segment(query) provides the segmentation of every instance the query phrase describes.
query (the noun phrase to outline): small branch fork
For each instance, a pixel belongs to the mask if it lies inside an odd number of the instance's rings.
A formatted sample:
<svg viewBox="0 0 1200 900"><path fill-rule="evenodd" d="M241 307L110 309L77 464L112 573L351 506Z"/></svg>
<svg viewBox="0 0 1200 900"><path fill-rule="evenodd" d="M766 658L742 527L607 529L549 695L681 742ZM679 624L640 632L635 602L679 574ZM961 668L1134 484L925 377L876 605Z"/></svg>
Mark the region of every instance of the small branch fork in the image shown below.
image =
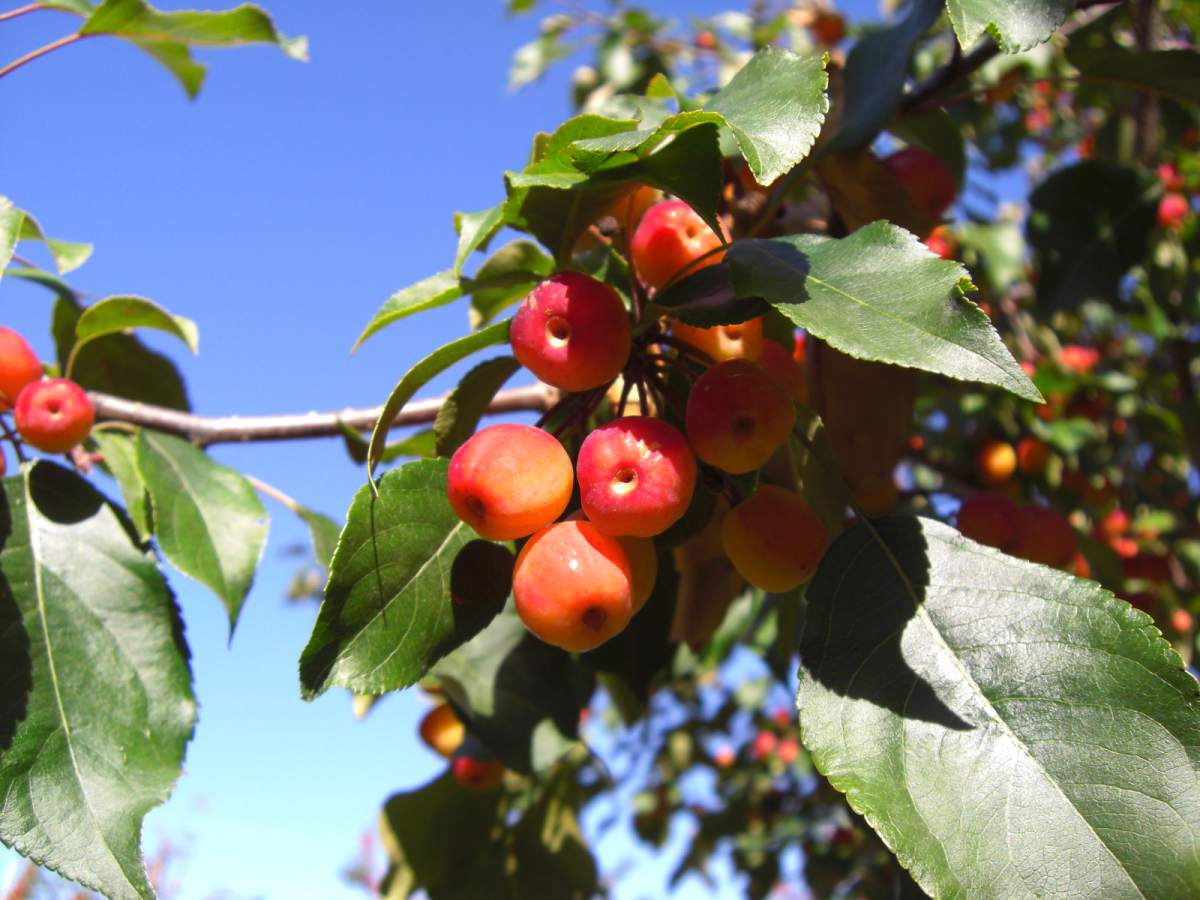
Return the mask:
<svg viewBox="0 0 1200 900"><path fill-rule="evenodd" d="M279 441L342 436L345 428L363 431L373 428L384 407L348 408L339 411L273 415L207 417L137 402L99 392L88 392L99 422L117 422L151 429L182 437L202 447L214 444ZM526 411L543 412L551 408L558 398L558 392L542 383L500 391L486 410L489 415ZM432 423L445 399L440 397L409 402L398 414L391 427L398 427Z"/></svg>

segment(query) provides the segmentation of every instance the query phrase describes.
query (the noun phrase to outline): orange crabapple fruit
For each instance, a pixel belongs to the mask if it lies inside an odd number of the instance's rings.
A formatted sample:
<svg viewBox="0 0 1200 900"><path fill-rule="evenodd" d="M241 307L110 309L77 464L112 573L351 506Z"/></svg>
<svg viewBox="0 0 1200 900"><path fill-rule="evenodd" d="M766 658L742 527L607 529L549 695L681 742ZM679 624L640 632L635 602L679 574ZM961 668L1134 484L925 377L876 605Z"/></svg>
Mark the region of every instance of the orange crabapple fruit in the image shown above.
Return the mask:
<svg viewBox="0 0 1200 900"><path fill-rule="evenodd" d="M1018 467L1023 474L1039 474L1044 471L1049 461L1051 450L1049 445L1037 438L1030 436L1025 436L1018 443L1016 449Z"/></svg>
<svg viewBox="0 0 1200 900"><path fill-rule="evenodd" d="M510 332L510 343L517 360L543 382L565 391L581 391L599 387L613 380L623 368L631 352L631 324L625 305L613 287L579 272L560 272L539 283L524 300L513 319Z"/></svg>
<svg viewBox="0 0 1200 900"><path fill-rule="evenodd" d="M725 517L720 528L724 551L738 572L752 585L774 593L786 592L805 582L814 572L829 543L828 533L816 513L800 495L781 487L769 484L760 486L751 497L734 507Z"/></svg>
<svg viewBox="0 0 1200 900"><path fill-rule="evenodd" d="M682 200L667 200L654 205L643 216L631 240L630 253L634 268L644 282L657 290L662 288L686 267L686 275L721 261L723 253L711 252L722 246L722 240L696 212Z"/></svg>
<svg viewBox="0 0 1200 900"><path fill-rule="evenodd" d="M756 360L769 376L784 388L795 402L808 404L808 391L802 366L790 353L779 344L771 340L764 340L761 351Z"/></svg>
<svg viewBox="0 0 1200 900"><path fill-rule="evenodd" d="M604 533L615 536L651 537L665 531L685 513L691 501L697 476L697 463L687 440L676 428L664 420L640 416L625 416L611 421L593 430L583 442L578 453L577 472L582 507L589 521Z"/></svg>
<svg viewBox="0 0 1200 900"><path fill-rule="evenodd" d="M489 792L497 789L501 783L505 767L501 761L493 759L480 759L468 756L458 756L453 759L451 765L452 776L458 784L468 789L481 792Z"/></svg>
<svg viewBox="0 0 1200 900"><path fill-rule="evenodd" d="M570 520L548 526L531 537L516 559L513 580L513 593L517 612L528 629L542 641L572 652L583 652L594 648L623 631L636 608L633 568L620 539L603 534L590 521Z"/></svg>
<svg viewBox="0 0 1200 900"><path fill-rule="evenodd" d="M884 163L901 183L917 209L935 219L939 218L954 200L957 194L957 187L954 176L944 161L933 153L916 146L910 146L893 153L883 159Z"/></svg>
<svg viewBox="0 0 1200 900"><path fill-rule="evenodd" d="M14 405L22 389L27 385L40 380L43 373L39 360L23 336L14 330L6 327L0 327L0 411L6 411Z"/></svg>
<svg viewBox="0 0 1200 900"><path fill-rule="evenodd" d="M708 370L697 379L688 397L685 415L686 431L693 450L700 460L732 474L746 473L761 467L787 439L795 423L795 407L787 392L759 366L747 360L736 359L722 362Z"/></svg>
<svg viewBox="0 0 1200 900"><path fill-rule="evenodd" d="M429 710L419 724L419 736L430 748L443 757L450 758L464 741L466 728L448 703L444 702Z"/></svg>
<svg viewBox="0 0 1200 900"><path fill-rule="evenodd" d="M957 515L958 530L966 537L977 542L1000 549L1008 549L1015 544L1022 519L1019 507L1008 497L995 491L974 495L964 500Z"/></svg>
<svg viewBox="0 0 1200 900"><path fill-rule="evenodd" d="M939 225L933 229L923 242L934 253L942 259L947 260L953 259L957 250L957 242L947 226Z"/></svg>
<svg viewBox="0 0 1200 900"><path fill-rule="evenodd" d="M671 322L671 331L678 338L712 359L714 363L736 358L758 360L764 345L762 318L757 317L744 322L703 328L676 321Z"/></svg>
<svg viewBox="0 0 1200 900"><path fill-rule="evenodd" d="M23 440L37 449L50 453L63 453L83 442L91 431L95 415L94 408L86 393L72 380L61 378L28 383L18 395L14 409L14 421Z"/></svg>
<svg viewBox="0 0 1200 900"><path fill-rule="evenodd" d="M509 540L529 535L553 521L563 513L571 497L574 477L570 458L556 438L532 426L521 424L497 424L479 431L457 450L450 461L448 477L448 499L456 514L483 537L492 540Z"/></svg>
<svg viewBox="0 0 1200 900"><path fill-rule="evenodd" d="M1017 466L1017 455L1012 445L1006 442L993 440L985 443L978 452L976 462L977 471L983 481L989 485L999 485L1013 476Z"/></svg>
<svg viewBox="0 0 1200 900"><path fill-rule="evenodd" d="M653 541L648 538L629 536L621 536L616 538L625 551L631 568L634 599L634 614L641 610L651 595L657 580L658 568L657 552ZM582 510L578 510L567 517L566 521L589 521Z"/></svg>

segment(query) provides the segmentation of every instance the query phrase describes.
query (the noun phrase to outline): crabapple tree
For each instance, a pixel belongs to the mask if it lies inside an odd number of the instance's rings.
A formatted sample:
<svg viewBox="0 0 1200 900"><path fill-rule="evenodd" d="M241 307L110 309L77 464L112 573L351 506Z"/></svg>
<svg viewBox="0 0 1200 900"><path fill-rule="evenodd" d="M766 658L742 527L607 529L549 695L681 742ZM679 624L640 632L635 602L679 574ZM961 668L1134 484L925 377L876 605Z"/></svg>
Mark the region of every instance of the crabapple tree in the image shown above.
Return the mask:
<svg viewBox="0 0 1200 900"><path fill-rule="evenodd" d="M431 699L416 736L446 767L431 783L387 797L379 821L389 861L383 896L592 897L614 888L591 848L612 827L658 849L686 822L672 884L725 860L746 896L767 897L783 882L833 897L1200 897L1200 691L1191 669L1200 601L1200 154L1200 14L1184 0L907 0L881 22L852 21L829 0L779 0L684 25L623 3L556 6L513 60L513 88L571 57L574 116L532 140L527 162L505 173L493 207L447 216L446 268L386 299L356 342L400 340L393 326L436 306L463 305L463 336L427 353L374 409L302 416L210 417L193 413L177 368L138 337L151 328L197 350L197 324L149 300L118 294L88 302L65 281L91 247L49 237L29 211L0 198L0 273L53 290L54 359L38 359L23 336L0 327L0 515L0 840L35 863L115 900L155 896L139 847L142 819L178 779L196 718L187 648L159 558L213 590L235 626L267 537L260 493L280 492L212 460L212 443L341 435L365 482L334 520L284 498L311 529L318 605L299 667L302 697L345 691L364 715L385 694L417 688ZM268 43L297 58L307 51L254 5L216 12L163 12L142 0L64 1L20 6L0 19L52 9L78 18L77 31L0 69L0 91L20 87L12 72L87 35L127 39L147 50L193 95L201 84L191 47ZM470 359L446 397L415 399L432 378ZM584 829L580 811L633 797L616 819ZM529 15L539 0L508 0L511 15ZM21 255L40 242L54 271Z"/></svg>

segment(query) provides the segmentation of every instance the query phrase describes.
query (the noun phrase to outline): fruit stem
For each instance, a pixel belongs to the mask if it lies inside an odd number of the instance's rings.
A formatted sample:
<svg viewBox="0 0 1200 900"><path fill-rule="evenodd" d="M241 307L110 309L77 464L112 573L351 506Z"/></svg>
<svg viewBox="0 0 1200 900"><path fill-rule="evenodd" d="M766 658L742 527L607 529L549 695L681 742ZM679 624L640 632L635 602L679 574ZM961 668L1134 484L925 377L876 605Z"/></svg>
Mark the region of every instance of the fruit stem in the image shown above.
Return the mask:
<svg viewBox="0 0 1200 900"><path fill-rule="evenodd" d="M5 416L0 416L0 427L2 427L5 437L12 445L19 462L24 463L28 461L24 453L22 444L20 440L11 428Z"/></svg>
<svg viewBox="0 0 1200 900"><path fill-rule="evenodd" d="M23 15L41 10L51 8L45 6L41 3L31 3L0 14L0 22L11 20Z"/></svg>

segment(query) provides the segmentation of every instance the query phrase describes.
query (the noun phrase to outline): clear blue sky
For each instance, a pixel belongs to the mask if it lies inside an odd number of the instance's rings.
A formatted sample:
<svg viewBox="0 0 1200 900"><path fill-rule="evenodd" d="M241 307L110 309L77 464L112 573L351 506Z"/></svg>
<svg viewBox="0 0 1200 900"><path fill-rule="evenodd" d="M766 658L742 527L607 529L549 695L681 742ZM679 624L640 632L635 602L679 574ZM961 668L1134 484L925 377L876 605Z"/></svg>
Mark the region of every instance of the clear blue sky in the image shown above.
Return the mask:
<svg viewBox="0 0 1200 900"><path fill-rule="evenodd" d="M535 33L537 18L505 19L498 0L424 3L280 1L268 5L284 33L309 35L312 60L299 65L269 47L206 53L210 77L195 103L148 57L122 42L100 38L67 48L0 80L0 191L34 214L53 236L95 242L95 256L70 281L93 298L119 293L142 294L201 325L201 355L196 359L168 340L150 342L172 354L187 377L195 410L210 414L300 411L380 403L405 369L436 345L464 333L466 311L455 305L382 333L351 358L347 350L365 321L391 292L447 266L454 252L453 211L484 208L502 197L502 171L522 164L534 131L552 128L568 115L567 67L519 94L506 93L511 52ZM224 614L217 598L172 571L186 621L200 706L200 723L174 797L147 819L147 846L161 833L193 842L180 876L186 900L228 889L231 896L324 900L356 896L337 876L388 793L427 781L441 764L415 741L416 722L426 706L414 692L388 697L364 723L353 722L347 696L334 691L311 705L298 699L297 661L316 607L288 608L282 599L295 562L283 553L306 534L286 510L268 501L272 522L269 547L231 648ZM333 440L217 449L213 455L340 520L364 474ZM0 321L28 333L38 352L49 357L50 294L7 279L0 288ZM5 62L72 29L73 18L45 11L0 25L0 57ZM622 896L659 896L669 865L661 860L622 882ZM650 1L656 11L701 15L739 6L733 0ZM0 847L0 885L16 858ZM613 863L632 849L620 842L601 862ZM693 878L680 895L705 896L704 887ZM430 395L453 385L448 375L429 387ZM162 2L163 7L220 5Z"/></svg>

